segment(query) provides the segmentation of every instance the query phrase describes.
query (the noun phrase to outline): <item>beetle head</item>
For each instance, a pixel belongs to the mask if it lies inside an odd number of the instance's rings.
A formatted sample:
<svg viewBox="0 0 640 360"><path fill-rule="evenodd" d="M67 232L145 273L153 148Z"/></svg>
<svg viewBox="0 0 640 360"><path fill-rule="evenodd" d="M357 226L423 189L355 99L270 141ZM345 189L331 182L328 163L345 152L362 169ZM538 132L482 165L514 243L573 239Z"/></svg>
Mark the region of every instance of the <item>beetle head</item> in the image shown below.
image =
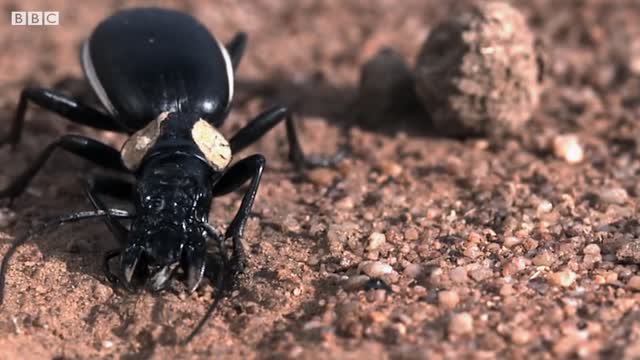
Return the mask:
<svg viewBox="0 0 640 360"><path fill-rule="evenodd" d="M196 158L194 167L185 169L189 159L172 160L166 163L154 164L145 170L136 186L136 218L132 223L127 246L121 258L121 264L127 286L131 284L132 278L143 280L154 291L164 289L175 270L180 267L186 272L188 289L192 291L196 289L203 276L205 265L207 235L204 225L208 218L209 205L211 198L210 191L205 183L209 178L204 175L198 176L196 165L205 164Z"/></svg>

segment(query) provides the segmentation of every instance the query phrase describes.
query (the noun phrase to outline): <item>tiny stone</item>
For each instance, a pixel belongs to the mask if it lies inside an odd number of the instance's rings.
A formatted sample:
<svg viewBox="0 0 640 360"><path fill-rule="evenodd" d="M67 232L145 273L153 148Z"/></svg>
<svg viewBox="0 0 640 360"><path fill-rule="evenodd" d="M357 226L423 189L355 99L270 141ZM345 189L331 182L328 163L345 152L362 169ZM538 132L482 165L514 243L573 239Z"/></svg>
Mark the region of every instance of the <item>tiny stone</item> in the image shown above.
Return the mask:
<svg viewBox="0 0 640 360"><path fill-rule="evenodd" d="M0 228L5 228L11 225L15 222L16 218L16 213L8 208L3 208L1 209L0 210Z"/></svg>
<svg viewBox="0 0 640 360"><path fill-rule="evenodd" d="M382 161L378 162L378 167L382 173L386 175L391 177L395 177L399 176L402 172L402 168L397 162L391 161Z"/></svg>
<svg viewBox="0 0 640 360"><path fill-rule="evenodd" d="M540 202L537 208L537 213L540 214L546 214L551 212L553 208L553 206L550 201L544 200Z"/></svg>
<svg viewBox="0 0 640 360"><path fill-rule="evenodd" d="M389 265L385 263L378 261L371 262L366 262L362 265L361 270L363 273L371 277L380 277L384 275L389 274L393 272L393 268Z"/></svg>
<svg viewBox="0 0 640 360"><path fill-rule="evenodd" d="M508 236L504 238L503 245L508 248L511 248L520 244L523 241L519 238L514 236Z"/></svg>
<svg viewBox="0 0 640 360"><path fill-rule="evenodd" d="M532 260L533 264L536 266L551 266L555 260L555 255L550 252L551 251L541 250Z"/></svg>
<svg viewBox="0 0 640 360"><path fill-rule="evenodd" d="M549 274L547 278L552 285L564 287L569 287L575 282L576 278L576 273L570 270L561 271Z"/></svg>
<svg viewBox="0 0 640 360"><path fill-rule="evenodd" d="M460 335L470 333L473 331L473 317L468 313L464 312L462 313L454 314L449 321L449 325L448 330L450 334Z"/></svg>
<svg viewBox="0 0 640 360"><path fill-rule="evenodd" d="M339 200L335 203L335 207L339 209L347 210L355 208L354 207L354 202L350 195Z"/></svg>
<svg viewBox="0 0 640 360"><path fill-rule="evenodd" d="M377 311L371 311L373 312L369 313L369 317L373 323L382 323L387 321L388 320L388 316L383 312Z"/></svg>
<svg viewBox="0 0 640 360"><path fill-rule="evenodd" d="M513 295L515 292L512 285L508 284L503 284L501 287L499 292L502 297Z"/></svg>
<svg viewBox="0 0 640 360"><path fill-rule="evenodd" d="M474 259L482 255L483 253L478 247L476 244L469 246L463 251L463 255L470 258Z"/></svg>
<svg viewBox="0 0 640 360"><path fill-rule="evenodd" d="M468 278L466 269L463 267L457 267L449 271L449 278L454 282L461 283L467 281Z"/></svg>
<svg viewBox="0 0 640 360"><path fill-rule="evenodd" d="M636 263L640 262L640 241L634 239L634 240L624 243L616 252L616 257L618 261Z"/></svg>
<svg viewBox="0 0 640 360"><path fill-rule="evenodd" d="M634 275L628 280L627 284L627 288L628 288L634 291L640 291L640 276L636 275Z"/></svg>
<svg viewBox="0 0 640 360"><path fill-rule="evenodd" d="M475 269L474 269L469 272L469 276L474 280L479 282L489 278L493 276L493 272L491 269L484 266L482 266Z"/></svg>
<svg viewBox="0 0 640 360"><path fill-rule="evenodd" d="M326 168L318 168L314 169L304 172L308 180L315 185L319 186L324 187L330 186L333 182L335 178L336 174L333 170Z"/></svg>
<svg viewBox="0 0 640 360"><path fill-rule="evenodd" d="M112 347L113 346L113 342L108 340L105 340L104 342L103 340L102 347L107 349Z"/></svg>
<svg viewBox="0 0 640 360"><path fill-rule="evenodd" d="M559 135L554 138L553 143L553 151L556 156L566 161L567 163L572 164L578 163L582 161L584 157L584 152L581 145L579 143L577 136L572 134L566 135Z"/></svg>
<svg viewBox="0 0 640 360"><path fill-rule="evenodd" d="M290 232L295 232L299 231L301 227L299 223L295 218L295 217L290 214L288 215L287 215L282 224L285 229L286 230Z"/></svg>
<svg viewBox="0 0 640 360"><path fill-rule="evenodd" d="M113 293L113 289L110 287L100 283L96 283L93 289L92 293L95 298L102 301L106 301Z"/></svg>
<svg viewBox="0 0 640 360"><path fill-rule="evenodd" d="M447 309L454 309L457 305L459 302L459 296L456 291L443 290L438 293L438 303L443 307Z"/></svg>
<svg viewBox="0 0 640 360"><path fill-rule="evenodd" d="M293 295L295 296L299 296L302 292L300 288L295 288L292 292Z"/></svg>
<svg viewBox="0 0 640 360"><path fill-rule="evenodd" d="M405 267L404 272L405 275L410 278L415 279L419 278L423 273L423 269L422 265L418 264L409 264L409 265Z"/></svg>
<svg viewBox="0 0 640 360"><path fill-rule="evenodd" d="M599 194L599 200L606 204L611 204L622 205L626 202L628 198L628 194L626 190L618 187L613 187L615 188L610 188L602 189Z"/></svg>
<svg viewBox="0 0 640 360"><path fill-rule="evenodd" d="M375 250L384 245L386 241L386 237L383 233L375 232L370 234L369 239L368 250Z"/></svg>
<svg viewBox="0 0 640 360"><path fill-rule="evenodd" d="M519 328L515 329L511 332L511 339L515 344L519 345L523 345L529 342L531 338L531 336L530 332L525 329Z"/></svg>
<svg viewBox="0 0 640 360"><path fill-rule="evenodd" d="M601 253L601 251L600 247L596 244L590 244L586 246L583 251L584 254L597 255Z"/></svg>
<svg viewBox="0 0 640 360"><path fill-rule="evenodd" d="M404 234L405 240L410 241L414 241L418 239L419 235L418 231L414 228L410 228L406 230L405 230Z"/></svg>

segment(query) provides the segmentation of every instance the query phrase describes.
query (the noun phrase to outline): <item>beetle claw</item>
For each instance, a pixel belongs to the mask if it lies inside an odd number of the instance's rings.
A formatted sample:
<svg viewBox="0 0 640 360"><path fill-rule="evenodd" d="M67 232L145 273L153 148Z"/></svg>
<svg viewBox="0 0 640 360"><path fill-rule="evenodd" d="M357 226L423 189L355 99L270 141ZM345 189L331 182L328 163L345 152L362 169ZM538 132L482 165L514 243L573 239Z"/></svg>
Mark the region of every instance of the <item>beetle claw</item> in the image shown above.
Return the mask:
<svg viewBox="0 0 640 360"><path fill-rule="evenodd" d="M156 292L164 289L168 283L175 268L177 264L173 265L168 265L163 267L152 276L149 280L150 286L152 290Z"/></svg>
<svg viewBox="0 0 640 360"><path fill-rule="evenodd" d="M192 246L187 246L185 249L185 258L187 266L187 282L188 292L190 293L196 290L202 279L205 269L205 249L198 249Z"/></svg>
<svg viewBox="0 0 640 360"><path fill-rule="evenodd" d="M122 255L121 260L121 267L123 270L125 286L130 287L132 278L141 255L142 251L141 247L134 246L126 249Z"/></svg>

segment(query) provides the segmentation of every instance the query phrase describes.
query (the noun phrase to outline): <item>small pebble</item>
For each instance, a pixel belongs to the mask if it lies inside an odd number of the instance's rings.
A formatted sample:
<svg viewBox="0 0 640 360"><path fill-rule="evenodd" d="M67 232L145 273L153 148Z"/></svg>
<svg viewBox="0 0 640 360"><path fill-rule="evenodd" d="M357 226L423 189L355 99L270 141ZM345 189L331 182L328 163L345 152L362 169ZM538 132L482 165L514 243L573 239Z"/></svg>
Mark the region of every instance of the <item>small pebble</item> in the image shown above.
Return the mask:
<svg viewBox="0 0 640 360"><path fill-rule="evenodd" d="M572 164L578 163L582 161L584 157L584 152L581 145L579 143L577 136L572 134L568 134L566 135L560 135L556 136L553 140L553 151L556 156L566 161L567 163Z"/></svg>
<svg viewBox="0 0 640 360"><path fill-rule="evenodd" d="M536 266L551 266L555 260L555 256L551 251L543 250L539 251L537 255L532 259L533 264Z"/></svg>
<svg viewBox="0 0 640 360"><path fill-rule="evenodd" d="M640 276L636 275L634 275L628 280L627 284L627 288L628 288L634 291L640 291Z"/></svg>
<svg viewBox="0 0 640 360"><path fill-rule="evenodd" d="M537 208L537 214L546 214L551 212L553 208L553 206L550 201L544 200L540 202Z"/></svg>
<svg viewBox="0 0 640 360"><path fill-rule="evenodd" d="M473 330L473 317L468 313L464 312L462 313L454 314L450 319L448 328L449 334L460 335L471 333Z"/></svg>
<svg viewBox="0 0 640 360"><path fill-rule="evenodd" d="M601 253L601 251L600 247L596 244L590 244L586 246L583 251L584 254L596 255Z"/></svg>
<svg viewBox="0 0 640 360"><path fill-rule="evenodd" d="M362 265L361 270L363 273L371 277L380 277L387 274L391 274L393 272L393 268L389 265L385 263L378 261L371 262L366 262Z"/></svg>
<svg viewBox="0 0 640 360"><path fill-rule="evenodd" d="M515 292L515 290L511 284L503 284L500 289L499 292L502 297L513 295Z"/></svg>
<svg viewBox="0 0 640 360"><path fill-rule="evenodd" d="M96 283L93 288L93 289L92 293L95 298L101 301L105 301L113 294L113 290L112 288L101 283Z"/></svg>
<svg viewBox="0 0 640 360"><path fill-rule="evenodd" d="M625 204L628 198L628 194L626 190L622 188L618 187L614 187L612 188L608 188L602 189L598 195L601 202L608 204L612 204L621 205Z"/></svg>
<svg viewBox="0 0 640 360"><path fill-rule="evenodd" d="M380 161L377 165L381 172L386 175L391 177L395 177L399 176L402 172L402 168L397 162L391 161Z"/></svg>
<svg viewBox="0 0 640 360"><path fill-rule="evenodd" d="M489 268L484 266L480 266L470 271L468 274L472 279L479 282L489 278L493 276L493 271Z"/></svg>
<svg viewBox="0 0 640 360"><path fill-rule="evenodd" d="M513 236L508 236L504 238L503 245L508 248L511 248L518 245L522 243L522 241L520 238Z"/></svg>
<svg viewBox="0 0 640 360"><path fill-rule="evenodd" d="M438 293L438 303L443 307L447 309L453 309L458 305L459 301L459 296L456 291L444 290Z"/></svg>
<svg viewBox="0 0 640 360"><path fill-rule="evenodd" d="M102 346L104 348L109 349L109 348L113 347L113 342L108 340L104 340L106 341L103 341Z"/></svg>
<svg viewBox="0 0 640 360"><path fill-rule="evenodd" d="M449 271L449 278L454 282L460 283L464 282L468 280L467 270L463 267L457 267Z"/></svg>
<svg viewBox="0 0 640 360"><path fill-rule="evenodd" d="M336 176L335 171L327 168L319 168L313 169L304 173L310 182L318 186L325 187L330 186L333 182Z"/></svg>
<svg viewBox="0 0 640 360"><path fill-rule="evenodd" d="M404 236L405 240L408 241L413 241L417 240L419 236L419 232L414 228L410 228L406 230L405 229Z"/></svg>
<svg viewBox="0 0 640 360"><path fill-rule="evenodd" d="M410 278L415 279L419 278L424 272L422 265L418 264L408 264L410 265L406 266L403 273L405 275Z"/></svg>
<svg viewBox="0 0 640 360"><path fill-rule="evenodd" d="M564 287L568 287L572 285L575 281L577 276L572 270L568 270L561 271L549 274L547 278L552 285Z"/></svg>
<svg viewBox="0 0 640 360"><path fill-rule="evenodd" d="M375 250L379 248L385 244L386 242L386 237L383 233L375 232L371 233L369 237L368 250Z"/></svg>
<svg viewBox="0 0 640 360"><path fill-rule="evenodd" d="M523 345L528 343L531 339L531 334L528 330L520 328L515 328L511 333L511 339L515 344L519 345Z"/></svg>
<svg viewBox="0 0 640 360"><path fill-rule="evenodd" d="M16 218L16 216L15 212L7 208L4 208L0 209L0 228L5 228L11 225L15 222Z"/></svg>

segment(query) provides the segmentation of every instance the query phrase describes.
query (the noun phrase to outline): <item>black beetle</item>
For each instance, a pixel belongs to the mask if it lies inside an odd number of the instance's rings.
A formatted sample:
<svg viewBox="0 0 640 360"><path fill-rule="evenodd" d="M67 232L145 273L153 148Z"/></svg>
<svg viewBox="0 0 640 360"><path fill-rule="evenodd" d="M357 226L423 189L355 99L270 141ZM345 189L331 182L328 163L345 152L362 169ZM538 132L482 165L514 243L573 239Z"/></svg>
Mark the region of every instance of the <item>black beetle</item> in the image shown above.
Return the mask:
<svg viewBox="0 0 640 360"><path fill-rule="evenodd" d="M39 229L91 217L103 217L122 248L106 253L104 265L108 279L113 282L121 281L128 289L144 283L153 291L162 290L179 267L185 272L188 291L195 291L204 276L215 276L219 285L222 271L234 275L243 270L245 259L242 242L243 230L253 204L265 164L264 156L256 154L231 164L232 156L254 142L281 121L285 119L290 158L297 167L333 165L343 157L343 151L330 158L306 158L299 144L290 112L283 106L273 107L259 115L227 141L218 130L229 112L234 90L234 72L244 52L247 36L240 32L225 46L216 40L205 27L192 17L177 11L154 8L121 10L100 23L82 47L81 60L85 75L105 111L92 108L53 90L38 88L23 89L10 132L0 140L0 145L11 144L14 149L20 140L27 103L33 102L76 123L99 129L128 133L130 137L120 151L93 139L77 135L64 135L46 147L33 163L5 189L0 191L0 198L13 199L21 194L54 151L59 148L91 161L105 168L135 175L135 183L112 177L96 176L88 179L87 194L96 211L73 214L56 220ZM207 223L212 198L227 194L239 188L250 181L238 212L222 237ZM216 270L206 248L208 238L215 238L223 252L225 239L232 239L232 257ZM99 195L132 200L135 210L133 214L105 206ZM9 258L28 237L16 240L5 257L0 275L4 278ZM120 271L116 274L110 270L110 259L120 257ZM209 316L217 300L188 339L192 338ZM129 227L122 223L121 219L132 219Z"/></svg>

